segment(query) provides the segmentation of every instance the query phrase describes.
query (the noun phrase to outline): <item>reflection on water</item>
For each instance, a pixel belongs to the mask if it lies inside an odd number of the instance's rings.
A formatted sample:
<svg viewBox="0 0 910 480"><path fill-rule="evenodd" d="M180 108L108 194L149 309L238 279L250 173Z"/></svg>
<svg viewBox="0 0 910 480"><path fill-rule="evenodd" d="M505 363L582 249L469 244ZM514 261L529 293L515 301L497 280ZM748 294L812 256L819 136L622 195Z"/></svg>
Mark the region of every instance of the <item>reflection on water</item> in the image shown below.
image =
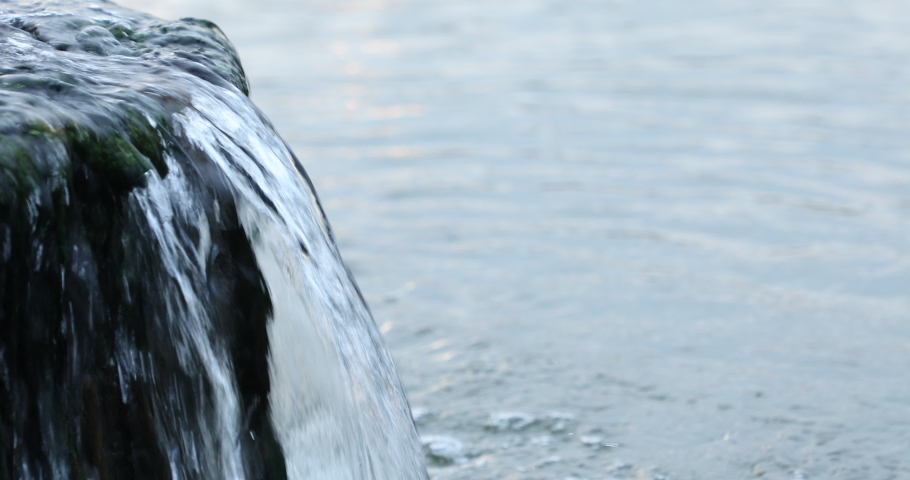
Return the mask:
<svg viewBox="0 0 910 480"><path fill-rule="evenodd" d="M257 102L310 171L348 260L385 332L433 449L462 448L432 471L436 479L567 478L898 478L910 476L908 443L910 342L910 136L910 3L891 0L856 2L698 0L693 2L549 0L455 0L193 2L122 2L166 17L201 16L218 22L239 48ZM520 429L489 429L487 415L518 412L534 420Z"/></svg>

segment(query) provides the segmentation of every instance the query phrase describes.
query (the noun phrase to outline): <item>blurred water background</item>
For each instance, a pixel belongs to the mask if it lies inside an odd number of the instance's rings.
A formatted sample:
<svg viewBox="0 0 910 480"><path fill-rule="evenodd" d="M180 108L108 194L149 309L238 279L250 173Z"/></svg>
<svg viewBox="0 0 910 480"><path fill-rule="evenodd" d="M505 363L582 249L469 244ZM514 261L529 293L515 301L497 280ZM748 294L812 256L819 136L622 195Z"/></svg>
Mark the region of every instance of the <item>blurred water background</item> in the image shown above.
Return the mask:
<svg viewBox="0 0 910 480"><path fill-rule="evenodd" d="M433 479L910 479L910 3L897 0L696 0L685 2L654 0L292 0L128 0L118 3L171 19L192 16L215 20L237 46L251 83L253 99L295 151L312 177L346 258L396 359L431 454Z"/></svg>

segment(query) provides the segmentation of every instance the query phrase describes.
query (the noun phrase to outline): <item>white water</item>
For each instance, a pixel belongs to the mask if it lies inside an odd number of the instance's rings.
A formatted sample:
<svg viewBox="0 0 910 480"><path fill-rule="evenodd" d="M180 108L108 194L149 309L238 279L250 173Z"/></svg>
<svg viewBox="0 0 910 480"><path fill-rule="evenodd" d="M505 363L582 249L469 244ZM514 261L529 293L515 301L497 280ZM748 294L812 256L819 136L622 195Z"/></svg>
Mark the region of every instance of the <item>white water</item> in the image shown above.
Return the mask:
<svg viewBox="0 0 910 480"><path fill-rule="evenodd" d="M201 472L213 472L212 478L239 479L244 478L240 452L232 446L242 429L237 391L227 353L213 342L212 321L196 293L204 290L205 268L204 259L209 257L204 235L199 246L199 252L188 252L184 247L181 237L174 229L174 218L207 227L208 220L198 207L199 200L193 197L179 163L168 157L169 174L163 180L155 173L149 173L149 188L135 190L130 197L133 215L144 216L162 251L162 260L171 278L157 281L166 286L172 278L179 287L169 291L166 299L169 322L179 327L180 336L173 338L184 371L195 371L195 360L204 365L206 377L212 382L214 390L214 424L198 425L174 422L187 428L180 436L187 439L200 434L205 446L205 452L192 451L193 442L182 442L183 458L191 459L187 468ZM135 368L152 368L152 362L120 360L119 365L131 365ZM183 467L175 456L171 456L171 469L175 475L183 471ZM179 415L180 405L175 405L173 415Z"/></svg>
<svg viewBox="0 0 910 480"><path fill-rule="evenodd" d="M422 452L413 431L408 406L390 358L384 350L370 316L339 257L314 196L296 170L290 152L237 91L227 91L192 78L196 85L191 108L177 115L177 130L216 163L234 188L238 213L266 282L273 307L273 318L269 326L272 421L285 454L289 479L361 480L368 479L423 479ZM235 402L228 388L221 409L226 426L238 421ZM226 462L226 478L239 478L233 463ZM206 360L221 379L217 356Z"/></svg>

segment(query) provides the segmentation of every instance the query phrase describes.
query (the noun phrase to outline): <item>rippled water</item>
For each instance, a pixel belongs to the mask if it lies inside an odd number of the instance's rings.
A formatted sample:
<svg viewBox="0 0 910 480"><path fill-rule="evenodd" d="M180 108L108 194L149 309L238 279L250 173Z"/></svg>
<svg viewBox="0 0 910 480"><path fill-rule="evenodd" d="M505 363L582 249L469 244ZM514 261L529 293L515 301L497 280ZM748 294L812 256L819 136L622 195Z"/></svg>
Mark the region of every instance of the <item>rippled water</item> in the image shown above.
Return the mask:
<svg viewBox="0 0 910 480"><path fill-rule="evenodd" d="M283 1L138 1L120 2L168 18L198 16L216 21L236 44L250 79L253 96L309 170L349 262L390 345L436 460L434 479L641 478L897 479L910 477L910 25L910 3L898 1L621 1L509 0Z"/></svg>

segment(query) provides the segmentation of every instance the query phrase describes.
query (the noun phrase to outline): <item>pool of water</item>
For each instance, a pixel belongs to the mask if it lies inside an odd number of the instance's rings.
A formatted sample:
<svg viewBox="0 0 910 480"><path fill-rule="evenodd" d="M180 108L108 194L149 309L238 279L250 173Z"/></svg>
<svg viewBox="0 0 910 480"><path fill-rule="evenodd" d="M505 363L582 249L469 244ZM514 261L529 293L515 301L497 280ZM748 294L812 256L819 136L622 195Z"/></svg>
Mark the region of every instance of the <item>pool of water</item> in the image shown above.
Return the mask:
<svg viewBox="0 0 910 480"><path fill-rule="evenodd" d="M901 1L589 0L379 0L347 1L131 0L119 3L169 18L196 16L216 21L237 46L252 85L252 96L309 170L346 257L392 350L432 454L433 479L910 479L910 134L910 3Z"/></svg>

